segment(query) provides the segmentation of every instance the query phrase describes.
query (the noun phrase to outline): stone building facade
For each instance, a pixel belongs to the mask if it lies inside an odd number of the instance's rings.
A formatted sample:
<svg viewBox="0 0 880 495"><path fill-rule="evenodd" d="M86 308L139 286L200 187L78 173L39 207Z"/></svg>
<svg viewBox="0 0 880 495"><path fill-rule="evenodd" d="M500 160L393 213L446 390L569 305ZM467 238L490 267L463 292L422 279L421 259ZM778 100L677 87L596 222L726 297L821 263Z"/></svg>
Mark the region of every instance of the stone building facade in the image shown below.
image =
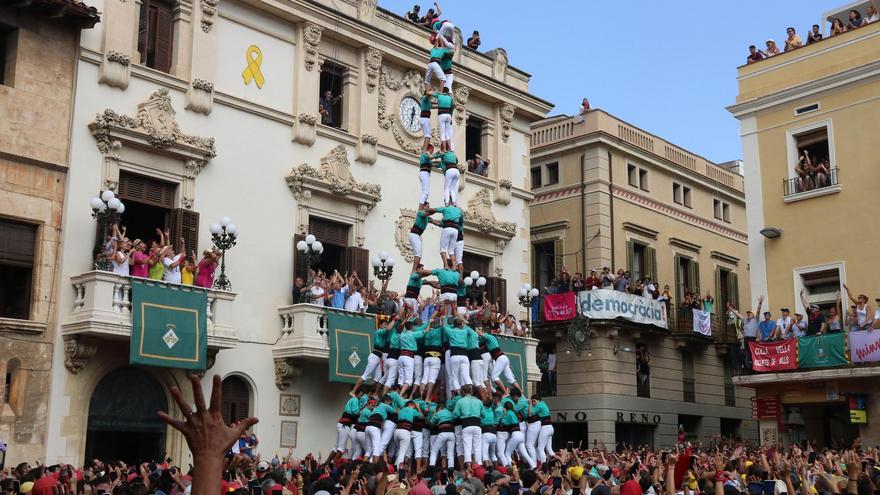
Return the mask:
<svg viewBox="0 0 880 495"><path fill-rule="evenodd" d="M80 30L92 28L99 19L96 10L74 0L61 17L57 16L58 2L36 1L22 4L17 8L5 2L0 8L0 81L0 240L0 376L5 380L0 392L0 439L8 445L6 465L44 458L47 438L48 406L52 361L55 352L57 293L59 285L57 265L62 235L62 212L69 165L70 124L72 117Z"/></svg>

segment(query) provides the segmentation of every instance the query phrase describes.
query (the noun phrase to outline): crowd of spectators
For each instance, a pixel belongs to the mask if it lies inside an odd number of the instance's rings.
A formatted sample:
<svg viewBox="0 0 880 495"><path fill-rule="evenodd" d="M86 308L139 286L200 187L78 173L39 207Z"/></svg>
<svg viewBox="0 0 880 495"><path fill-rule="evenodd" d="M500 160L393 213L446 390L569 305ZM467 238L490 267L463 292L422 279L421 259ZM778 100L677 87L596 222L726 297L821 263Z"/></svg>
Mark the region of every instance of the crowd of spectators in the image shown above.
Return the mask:
<svg viewBox="0 0 880 495"><path fill-rule="evenodd" d="M214 280L214 273L222 253L214 247L204 250L201 259L197 258L195 250L187 251L184 238L180 238L177 244L172 239L168 230L155 229L156 237L148 240L136 239L132 240L126 237L126 228L115 223L111 228L111 233L106 239L102 250L97 255L97 261L107 260L109 270L119 275L143 278L206 288L211 288Z"/></svg>
<svg viewBox="0 0 880 495"><path fill-rule="evenodd" d="M434 7L428 9L425 15L421 15L421 5L415 4L412 9L405 14L405 18L414 23L429 29L433 29L434 23L440 20L442 12L438 2L434 1ZM478 30L474 30L472 34L466 41L466 46L473 50L477 50L481 44L480 34Z"/></svg>
<svg viewBox="0 0 880 495"><path fill-rule="evenodd" d="M829 156L821 157L811 157L807 150L802 150L798 163L794 169L797 175L796 192L804 192L832 185L831 168Z"/></svg>
<svg viewBox="0 0 880 495"><path fill-rule="evenodd" d="M765 49L760 49L753 45L749 46L749 54L747 58L747 64L754 63L779 54L799 48L804 46L804 41L797 33L794 27L787 27L786 32L786 38L782 51L773 39L768 39L765 43ZM832 19L830 32L829 36L833 36L862 27L866 25L880 20L880 13L874 0L866 7L864 15L858 9L853 9L848 12L848 19L846 23L836 17ZM808 31L806 41L807 45L823 40L823 37L819 24L813 24Z"/></svg>
<svg viewBox="0 0 880 495"><path fill-rule="evenodd" d="M559 294L569 292L576 292L600 289L609 289L636 295L657 300L669 305L671 301L670 286L665 284L661 291L659 284L649 276L642 277L634 280L631 272L620 268L615 273L608 267L597 269L591 269L589 277L584 278L580 271L572 274L563 266L558 273L543 290L547 294ZM702 303L705 299L699 298L699 294L692 294L686 290L685 300L688 305L693 305L691 301L698 300ZM711 295L707 293L706 298L712 302Z"/></svg>

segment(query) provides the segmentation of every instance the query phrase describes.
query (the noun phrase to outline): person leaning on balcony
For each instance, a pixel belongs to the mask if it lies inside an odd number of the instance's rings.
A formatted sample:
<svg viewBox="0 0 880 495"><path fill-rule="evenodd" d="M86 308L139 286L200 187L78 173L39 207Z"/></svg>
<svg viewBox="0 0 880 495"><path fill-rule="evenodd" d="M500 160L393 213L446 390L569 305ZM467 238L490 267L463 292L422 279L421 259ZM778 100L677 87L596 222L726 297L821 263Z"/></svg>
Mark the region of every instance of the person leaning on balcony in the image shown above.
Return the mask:
<svg viewBox="0 0 880 495"><path fill-rule="evenodd" d="M803 43L800 37L796 33L795 28L789 27L787 30L787 38L785 42L784 50L787 51L801 47Z"/></svg>
<svg viewBox="0 0 880 495"><path fill-rule="evenodd" d="M742 347L741 362L743 368L751 368L751 355L749 346L749 342L754 342L758 340L759 330L759 322L756 315L760 314L764 299L764 296L758 296L758 306L754 312L747 310L744 316L735 309L732 304L728 302L727 307L742 323L742 336L743 343Z"/></svg>
<svg viewBox="0 0 880 495"><path fill-rule="evenodd" d="M830 185L829 181L830 173L830 162L828 156L814 163L812 163L809 168L809 175L815 187L820 188Z"/></svg>
<svg viewBox="0 0 880 495"><path fill-rule="evenodd" d="M214 273L218 265L218 261L222 254L219 250L213 249L206 249L203 253L203 258L198 262L195 277L195 285L199 287L208 288L212 288L214 277ZM300 291L300 299L294 303L301 301L301 297L302 291ZM301 277L297 277L299 278L301 282ZM193 252L193 258L195 257Z"/></svg>
<svg viewBox="0 0 880 495"><path fill-rule="evenodd" d="M181 282L181 266L183 262L185 249L184 239L180 238L181 248L179 254L172 245L166 248L166 253L162 260L162 263L165 268L162 281L180 284Z"/></svg>
<svg viewBox="0 0 880 495"><path fill-rule="evenodd" d="M803 150L799 158L798 163L795 168L795 172L797 175L797 192L802 192L814 189L814 185L810 179L809 172L812 162L807 150Z"/></svg>
<svg viewBox="0 0 880 495"><path fill-rule="evenodd" d="M832 21L830 36L834 36L845 32L846 28L845 27L840 19L835 17Z"/></svg>
<svg viewBox="0 0 880 495"><path fill-rule="evenodd" d="M771 57L777 55L781 53L778 47L773 39L768 39L765 43L766 47L766 51L764 53L767 57Z"/></svg>
<svg viewBox="0 0 880 495"><path fill-rule="evenodd" d="M771 340L779 340L785 338L791 332L791 328L794 321L790 314L790 309L784 306L781 310L782 316L776 320L776 327L772 336L771 334Z"/></svg>
<svg viewBox="0 0 880 495"><path fill-rule="evenodd" d="M823 39L823 35L820 31L820 26L817 24L813 24L809 33L808 31L806 44L808 45L819 41Z"/></svg>
<svg viewBox="0 0 880 495"><path fill-rule="evenodd" d="M825 319L825 323L822 328L821 333L837 333L842 331L843 327L840 319L841 311L841 291L836 291L836 301L834 307L830 308L828 316Z"/></svg>
<svg viewBox="0 0 880 495"><path fill-rule="evenodd" d="M807 327L807 321L803 320L803 315L799 313L795 313L794 318L791 325L789 326L789 330L788 334L784 336L785 339L792 338L797 338L802 337L806 335Z"/></svg>
<svg viewBox="0 0 880 495"><path fill-rule="evenodd" d="M757 49L755 45L749 45L749 54L747 57L747 64L751 64L762 60L766 58L766 56L763 51Z"/></svg>
<svg viewBox="0 0 880 495"><path fill-rule="evenodd" d="M815 304L809 304L806 299L805 294L805 289L801 289L800 294L800 299L803 305L807 309L808 319L808 323L805 334L809 336L821 333L824 325L825 325L825 317L821 312L819 306Z"/></svg>
<svg viewBox="0 0 880 495"><path fill-rule="evenodd" d="M770 311L765 311L763 314L763 320L758 325L757 341L759 342L771 340L771 338L775 332L776 326L776 322L772 320L772 315Z"/></svg>
<svg viewBox="0 0 880 495"><path fill-rule="evenodd" d="M865 20L862 16L861 13L854 9L849 11L848 15L849 21L847 25L847 31L859 28L866 24Z"/></svg>
<svg viewBox="0 0 880 495"><path fill-rule="evenodd" d="M148 263L149 255L146 254L146 243L145 243L139 239L135 239L132 244L132 265L130 269L130 276L145 278L148 276Z"/></svg>
<svg viewBox="0 0 880 495"><path fill-rule="evenodd" d="M852 292L845 283L843 285L849 298L855 306L854 312L855 316L855 325L858 330L866 330L872 327L873 317L868 303L869 299L867 295L863 294L859 294L856 298L853 298Z"/></svg>
<svg viewBox="0 0 880 495"><path fill-rule="evenodd" d="M873 0L872 0L871 4L866 8L865 17L865 24L876 22L880 19L880 13L875 5Z"/></svg>

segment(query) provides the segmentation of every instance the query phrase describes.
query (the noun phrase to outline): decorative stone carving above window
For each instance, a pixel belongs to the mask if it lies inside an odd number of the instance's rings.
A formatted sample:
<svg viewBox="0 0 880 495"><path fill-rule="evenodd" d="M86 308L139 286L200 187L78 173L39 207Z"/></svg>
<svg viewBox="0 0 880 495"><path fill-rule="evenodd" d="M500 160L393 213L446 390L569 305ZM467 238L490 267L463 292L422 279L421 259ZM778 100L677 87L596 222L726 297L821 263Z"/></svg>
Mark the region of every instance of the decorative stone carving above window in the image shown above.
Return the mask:
<svg viewBox="0 0 880 495"><path fill-rule="evenodd" d="M201 4L202 16L200 24L201 28L204 33L208 33L210 32L214 22L214 18L217 12L217 5L220 0L201 0Z"/></svg>
<svg viewBox="0 0 880 495"><path fill-rule="evenodd" d="M319 46L323 29L321 26L310 22L307 22L304 27L305 55L305 67L307 71L313 70L318 60Z"/></svg>
<svg viewBox="0 0 880 495"><path fill-rule="evenodd" d="M469 87L461 85L456 85L453 95L455 108L454 113L455 120L457 125L463 125L467 118L467 112L466 105L469 98Z"/></svg>
<svg viewBox="0 0 880 495"><path fill-rule="evenodd" d="M375 13L377 5L377 0L359 0L358 5L358 10L357 14L360 21L367 23L372 23Z"/></svg>
<svg viewBox="0 0 880 495"><path fill-rule="evenodd" d="M468 203L464 211L465 229L474 230L490 236L499 240L509 240L514 237L516 230L516 223L496 220L492 207L492 200L490 191L484 188L477 192L474 196Z"/></svg>
<svg viewBox="0 0 880 495"><path fill-rule="evenodd" d="M138 105L137 115L133 117L108 109L97 115L89 127L103 156L102 188L115 189L118 183L120 161L127 148L147 149L171 160L162 160L167 165L154 171L182 184L181 198L193 198L194 180L198 174L216 154L213 138L194 136L183 133L178 126L168 89L161 88L150 95L146 101ZM141 164L144 173L151 173L151 163Z"/></svg>
<svg viewBox="0 0 880 495"><path fill-rule="evenodd" d="M366 83L366 87L368 94L372 94L376 89L378 85L382 61L383 53L379 50L372 47L368 47L364 54L367 77Z"/></svg>
<svg viewBox="0 0 880 495"><path fill-rule="evenodd" d="M395 79L388 67L382 67L380 72L379 79L378 113L377 117L380 128L388 130L390 129L399 146L405 151L415 154L421 153L422 139L418 136L412 136L402 128L396 115L397 105L403 96L411 96L419 100L423 94L423 75L413 69L407 72L399 79ZM391 104L389 109L389 100Z"/></svg>
<svg viewBox="0 0 880 495"><path fill-rule="evenodd" d="M502 132L501 134L503 142L507 143L510 136L510 131L515 111L515 107L509 103L505 103L500 110L501 124Z"/></svg>
<svg viewBox="0 0 880 495"><path fill-rule="evenodd" d="M505 50L502 48L497 48L486 53L486 55L493 59L493 78L501 82L506 82L506 73L508 65L508 57Z"/></svg>

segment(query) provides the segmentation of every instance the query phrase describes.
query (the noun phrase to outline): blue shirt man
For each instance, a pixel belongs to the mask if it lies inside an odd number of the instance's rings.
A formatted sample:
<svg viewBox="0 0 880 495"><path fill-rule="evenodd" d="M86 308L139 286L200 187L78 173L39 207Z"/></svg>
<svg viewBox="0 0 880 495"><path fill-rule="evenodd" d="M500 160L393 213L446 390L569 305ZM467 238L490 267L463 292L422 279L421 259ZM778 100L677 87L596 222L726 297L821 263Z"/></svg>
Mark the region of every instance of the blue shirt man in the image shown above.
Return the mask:
<svg viewBox="0 0 880 495"><path fill-rule="evenodd" d="M764 341L769 339L776 327L776 322L772 320L770 311L763 314L764 318L758 325L760 340Z"/></svg>

